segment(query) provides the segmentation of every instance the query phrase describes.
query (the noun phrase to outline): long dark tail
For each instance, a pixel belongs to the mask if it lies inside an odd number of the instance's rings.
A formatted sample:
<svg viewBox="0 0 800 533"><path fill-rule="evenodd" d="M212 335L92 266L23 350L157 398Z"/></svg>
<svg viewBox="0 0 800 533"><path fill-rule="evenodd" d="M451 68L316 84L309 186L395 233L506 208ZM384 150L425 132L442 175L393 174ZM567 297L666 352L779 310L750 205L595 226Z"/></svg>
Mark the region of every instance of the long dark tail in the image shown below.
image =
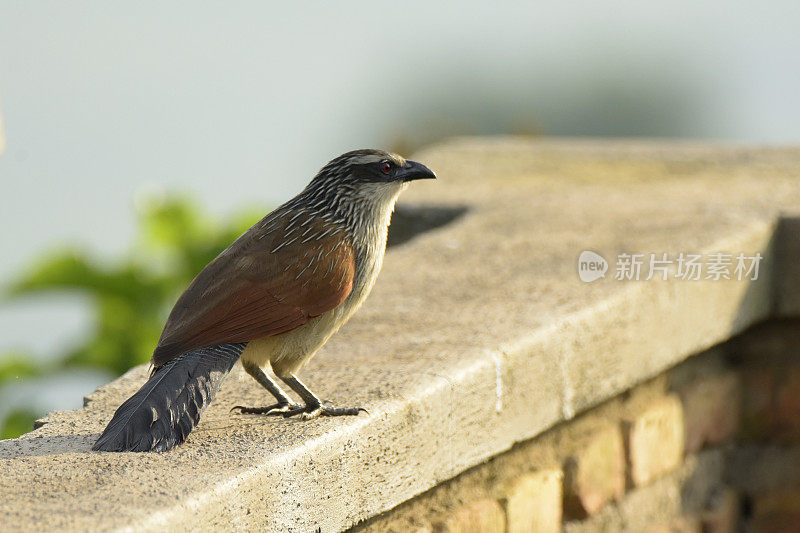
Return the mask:
<svg viewBox="0 0 800 533"><path fill-rule="evenodd" d="M106 428L92 448L98 451L166 451L183 442L198 422L203 409L212 401L220 385L244 350L245 344L224 344L183 354L156 370L145 384L119 407Z"/></svg>

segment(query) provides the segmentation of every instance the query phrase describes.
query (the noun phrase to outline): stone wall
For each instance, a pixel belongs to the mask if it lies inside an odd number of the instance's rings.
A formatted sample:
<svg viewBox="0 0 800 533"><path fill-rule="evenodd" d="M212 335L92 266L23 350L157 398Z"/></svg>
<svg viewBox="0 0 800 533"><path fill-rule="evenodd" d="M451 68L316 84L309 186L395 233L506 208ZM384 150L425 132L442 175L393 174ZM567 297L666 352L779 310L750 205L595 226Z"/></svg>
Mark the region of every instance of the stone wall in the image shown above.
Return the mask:
<svg viewBox="0 0 800 533"><path fill-rule="evenodd" d="M726 476L754 460L788 477L782 457L791 457L797 374L784 367L714 355L695 370L678 371L686 360L767 319L798 314L800 303L799 232L800 150L650 141L506 138L459 138L413 155L436 171L440 180L416 183L404 194L381 275L366 303L299 375L323 398L368 409L357 417L303 421L230 414L232 405L264 405L266 392L237 365L185 443L164 454L96 453L90 448L120 403L141 386L149 370L143 364L87 396L84 409L49 413L28 435L0 442L0 524L8 531L169 530L341 531L353 527L446 528L563 527L568 529L661 527L712 522L734 515L756 522L786 510L792 493L752 493ZM672 270L667 279L616 280L614 260L622 254L762 254L758 279L681 281ZM606 278L584 283L577 273L578 257L588 249L611 261ZM736 433L753 437L732 459L723 453ZM753 395L742 415L733 417L736 394ZM759 482L767 489L777 485L769 476Z"/></svg>
<svg viewBox="0 0 800 533"><path fill-rule="evenodd" d="M589 411L470 470L387 513L352 529L360 533L401 532L484 532L488 533L629 531L634 532L791 532L800 527L800 320L786 320L762 324L725 343L707 351Z"/></svg>

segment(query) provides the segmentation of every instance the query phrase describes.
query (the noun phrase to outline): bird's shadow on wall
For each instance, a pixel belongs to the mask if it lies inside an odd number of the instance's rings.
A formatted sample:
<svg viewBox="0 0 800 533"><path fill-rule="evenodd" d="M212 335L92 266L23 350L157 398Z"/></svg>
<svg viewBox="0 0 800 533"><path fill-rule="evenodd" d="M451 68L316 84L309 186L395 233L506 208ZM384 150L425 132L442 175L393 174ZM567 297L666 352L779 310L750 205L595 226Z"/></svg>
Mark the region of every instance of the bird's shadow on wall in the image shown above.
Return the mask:
<svg viewBox="0 0 800 533"><path fill-rule="evenodd" d="M455 221L465 214L469 209L465 206L397 205L392 217L388 232L387 247L392 247L404 244L421 234L447 225Z"/></svg>

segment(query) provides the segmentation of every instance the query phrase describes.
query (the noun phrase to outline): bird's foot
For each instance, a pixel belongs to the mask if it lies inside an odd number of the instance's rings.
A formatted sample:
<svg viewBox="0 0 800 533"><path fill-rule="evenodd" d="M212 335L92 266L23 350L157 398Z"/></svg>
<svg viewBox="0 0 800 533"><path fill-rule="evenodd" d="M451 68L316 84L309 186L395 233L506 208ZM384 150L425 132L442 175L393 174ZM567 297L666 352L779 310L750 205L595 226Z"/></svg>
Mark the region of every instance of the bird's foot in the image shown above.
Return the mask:
<svg viewBox="0 0 800 533"><path fill-rule="evenodd" d="M322 416L357 416L361 411L368 413L366 409L358 407L351 408L337 407L322 405L312 405L308 406L299 406L293 409L289 409L282 414L287 418L296 415L302 420L310 420Z"/></svg>
<svg viewBox="0 0 800 533"><path fill-rule="evenodd" d="M284 402L261 407L256 407L234 406L230 412L232 413L236 411L240 414L262 414L268 416L277 416L281 415L286 416L292 416L285 414L291 412L294 414L298 409L302 411L305 407L301 405L292 403Z"/></svg>

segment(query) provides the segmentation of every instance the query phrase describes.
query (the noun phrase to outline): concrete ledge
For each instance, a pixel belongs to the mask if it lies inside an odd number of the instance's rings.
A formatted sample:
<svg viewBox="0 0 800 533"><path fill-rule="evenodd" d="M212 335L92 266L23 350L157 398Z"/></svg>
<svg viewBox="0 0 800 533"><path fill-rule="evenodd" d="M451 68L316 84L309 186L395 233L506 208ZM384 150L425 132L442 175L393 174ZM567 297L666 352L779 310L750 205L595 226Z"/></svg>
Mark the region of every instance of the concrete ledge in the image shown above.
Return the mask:
<svg viewBox="0 0 800 533"><path fill-rule="evenodd" d="M0 517L5 528L178 530L242 527L284 531L341 530L382 512L600 402L771 315L798 309L797 295L779 288L796 271L791 254L800 237L793 231L775 232L780 219L796 212L800 189L800 149L763 149L636 141L538 141L516 138L460 139L415 155L438 172L441 180L411 188L404 202L469 210L430 231L417 234L389 251L382 274L368 303L301 375L325 398L364 405L371 413L347 420L285 421L227 414L232 404L263 404L266 395L237 369L184 446L165 454L101 454L88 451L118 404L142 383L146 369L140 366L90 396L84 410L50 413L43 427L16 440L0 442ZM614 281L615 258L622 253L763 253L758 281ZM575 271L582 250L594 250L612 263L605 279L583 284Z"/></svg>

